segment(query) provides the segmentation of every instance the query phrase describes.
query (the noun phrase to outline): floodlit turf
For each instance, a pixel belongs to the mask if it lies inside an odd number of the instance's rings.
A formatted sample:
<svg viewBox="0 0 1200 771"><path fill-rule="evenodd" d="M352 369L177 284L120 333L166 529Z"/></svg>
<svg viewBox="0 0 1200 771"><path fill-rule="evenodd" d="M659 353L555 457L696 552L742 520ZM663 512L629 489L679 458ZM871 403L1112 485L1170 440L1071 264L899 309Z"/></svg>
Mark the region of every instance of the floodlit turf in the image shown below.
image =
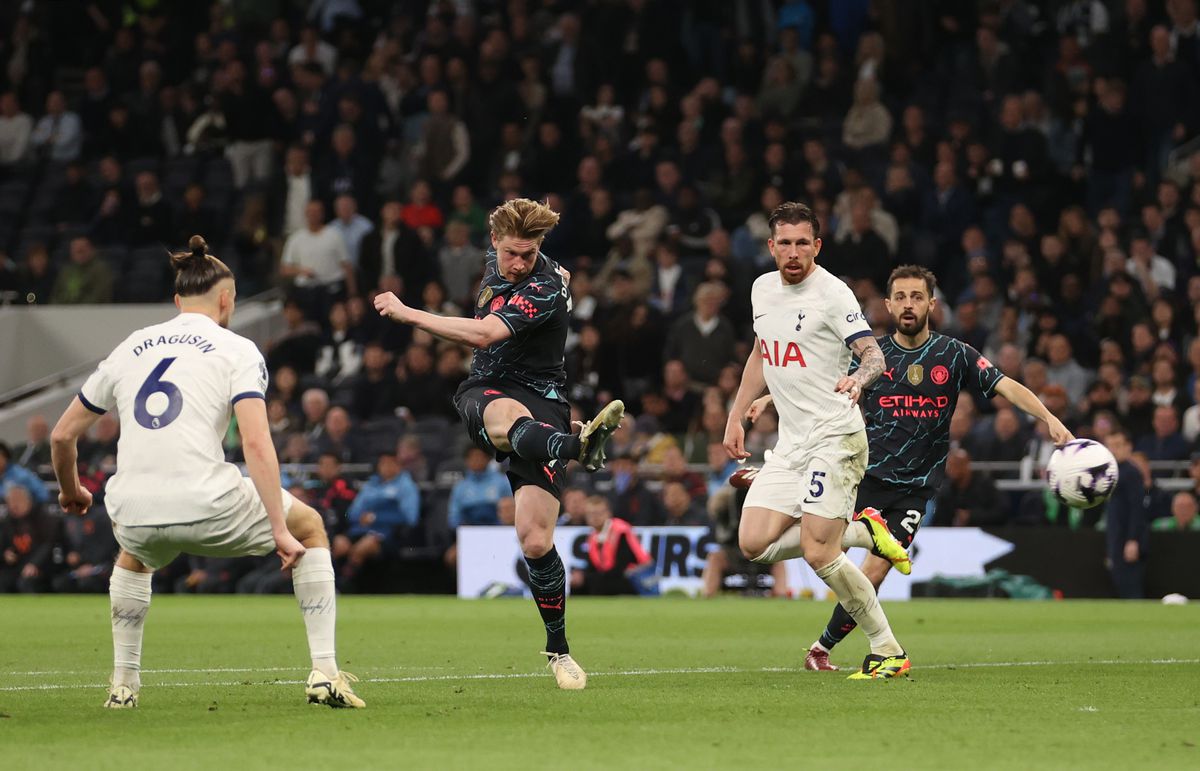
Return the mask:
<svg viewBox="0 0 1200 771"><path fill-rule="evenodd" d="M302 622L290 597L155 597L147 625L141 707L115 713L100 708L111 659L106 597L0 597L0 766L5 769L376 768L946 768L1200 768L1200 608L1109 602L924 601L889 605L893 626L914 660L911 681L849 683L842 674L801 671L803 654L832 609L827 603L739 599L570 600L569 630L576 657L592 675L584 692L559 692L537 653L543 637L530 601L371 597L340 598L339 653L346 669L363 678L357 689L370 705L366 711L337 711L305 704L300 682L309 671ZM857 632L835 652L835 662L853 667L865 652L865 639Z"/></svg>

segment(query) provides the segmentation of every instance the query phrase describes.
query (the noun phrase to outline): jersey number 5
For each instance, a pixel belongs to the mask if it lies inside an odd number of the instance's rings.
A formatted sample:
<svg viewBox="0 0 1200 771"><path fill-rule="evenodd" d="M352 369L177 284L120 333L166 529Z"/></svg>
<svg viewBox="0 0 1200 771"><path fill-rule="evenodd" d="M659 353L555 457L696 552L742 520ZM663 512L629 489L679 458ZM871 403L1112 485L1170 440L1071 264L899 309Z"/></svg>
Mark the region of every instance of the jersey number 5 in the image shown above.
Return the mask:
<svg viewBox="0 0 1200 771"><path fill-rule="evenodd" d="M176 357L168 357L161 360L149 374L136 395L134 402L134 416L138 424L147 429L154 430L166 427L178 417L183 407L183 397L181 391L174 383L161 379ZM156 394L162 394L166 401L166 408L153 416L148 409L148 402ZM162 398L154 400L161 404Z"/></svg>

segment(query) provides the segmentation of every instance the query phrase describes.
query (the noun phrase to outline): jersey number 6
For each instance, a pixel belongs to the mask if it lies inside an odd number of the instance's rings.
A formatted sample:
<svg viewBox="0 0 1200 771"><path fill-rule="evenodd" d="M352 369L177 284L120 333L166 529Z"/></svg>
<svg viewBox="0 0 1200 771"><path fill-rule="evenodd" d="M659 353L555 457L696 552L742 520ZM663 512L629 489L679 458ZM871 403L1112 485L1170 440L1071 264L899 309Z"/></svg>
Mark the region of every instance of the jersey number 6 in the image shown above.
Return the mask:
<svg viewBox="0 0 1200 771"><path fill-rule="evenodd" d="M179 388L173 383L160 379L177 357L163 358L149 374L136 395L134 402L134 416L138 424L147 429L154 430L167 426L179 416L183 406L183 397ZM148 401L156 393L164 394L167 402L166 408L157 415L152 415L147 408Z"/></svg>

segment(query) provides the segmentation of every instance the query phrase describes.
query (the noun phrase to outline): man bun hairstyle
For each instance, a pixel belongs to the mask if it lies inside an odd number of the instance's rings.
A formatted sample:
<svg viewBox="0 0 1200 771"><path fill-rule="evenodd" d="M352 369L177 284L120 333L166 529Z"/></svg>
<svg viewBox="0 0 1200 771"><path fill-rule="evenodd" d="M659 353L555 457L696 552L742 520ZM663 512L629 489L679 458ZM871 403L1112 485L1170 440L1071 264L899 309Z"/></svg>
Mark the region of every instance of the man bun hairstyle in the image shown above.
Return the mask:
<svg viewBox="0 0 1200 771"><path fill-rule="evenodd" d="M504 203L494 209L489 217L489 226L493 235L497 240L507 237L541 242L550 230L557 226L560 216L546 204L524 198L517 198Z"/></svg>
<svg viewBox="0 0 1200 771"><path fill-rule="evenodd" d="M195 234L189 240L186 251L177 252L170 255L171 266L175 272L175 293L182 297L204 295L223 279L233 279L232 271L221 261L208 253L208 247L204 237Z"/></svg>
<svg viewBox="0 0 1200 771"><path fill-rule="evenodd" d="M933 272L922 266L909 264L896 267L889 276L886 288L886 296L891 297L893 284L896 280L906 278L915 278L922 279L926 285L928 297L933 299L937 285L937 280Z"/></svg>
<svg viewBox="0 0 1200 771"><path fill-rule="evenodd" d="M781 204L774 209L769 218L769 226L773 238L778 225L783 224L799 225L806 222L811 225L814 239L820 238L820 223L814 211L808 206L801 203L788 201Z"/></svg>

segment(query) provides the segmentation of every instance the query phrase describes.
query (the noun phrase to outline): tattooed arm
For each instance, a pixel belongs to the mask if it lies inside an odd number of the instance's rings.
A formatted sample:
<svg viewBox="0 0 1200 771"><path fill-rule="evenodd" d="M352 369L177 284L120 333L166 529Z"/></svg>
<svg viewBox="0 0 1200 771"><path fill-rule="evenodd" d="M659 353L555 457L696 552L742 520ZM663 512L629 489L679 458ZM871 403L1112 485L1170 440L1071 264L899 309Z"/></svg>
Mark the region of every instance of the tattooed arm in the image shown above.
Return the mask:
<svg viewBox="0 0 1200 771"><path fill-rule="evenodd" d="M852 374L843 376L835 386L835 392L846 393L851 402L857 403L862 391L871 386L885 369L885 359L877 341L873 336L865 335L854 340L851 344L851 350L859 360L858 368Z"/></svg>

